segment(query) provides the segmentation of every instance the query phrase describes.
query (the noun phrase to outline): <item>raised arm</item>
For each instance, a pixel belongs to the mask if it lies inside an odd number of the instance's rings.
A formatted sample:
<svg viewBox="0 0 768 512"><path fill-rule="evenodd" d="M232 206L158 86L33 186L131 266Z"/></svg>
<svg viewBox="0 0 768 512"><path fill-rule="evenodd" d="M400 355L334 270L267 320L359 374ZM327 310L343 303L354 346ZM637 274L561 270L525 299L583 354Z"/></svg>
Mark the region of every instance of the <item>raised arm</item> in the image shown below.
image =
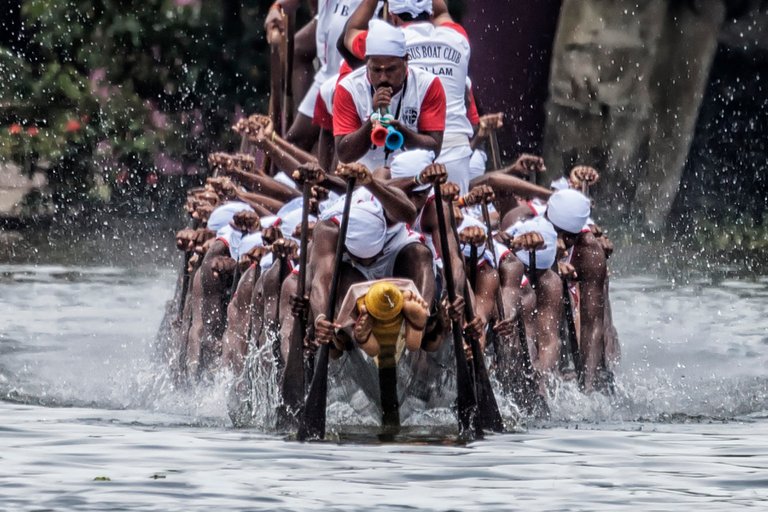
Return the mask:
<svg viewBox="0 0 768 512"><path fill-rule="evenodd" d="M337 176L345 178L350 177L354 177L360 186L365 186L381 203L383 207L387 218L391 221L412 224L417 216L416 208L403 191L396 188L388 186L385 181L374 178L372 174L364 165L356 163L340 165L337 171Z"/></svg>
<svg viewBox="0 0 768 512"><path fill-rule="evenodd" d="M354 53L353 42L357 36L367 30L369 21L375 16L378 0L364 0L349 17L343 38L345 47L350 53Z"/></svg>
<svg viewBox="0 0 768 512"><path fill-rule="evenodd" d="M438 25L445 23L454 22L450 14L445 0L433 0L433 24Z"/></svg>

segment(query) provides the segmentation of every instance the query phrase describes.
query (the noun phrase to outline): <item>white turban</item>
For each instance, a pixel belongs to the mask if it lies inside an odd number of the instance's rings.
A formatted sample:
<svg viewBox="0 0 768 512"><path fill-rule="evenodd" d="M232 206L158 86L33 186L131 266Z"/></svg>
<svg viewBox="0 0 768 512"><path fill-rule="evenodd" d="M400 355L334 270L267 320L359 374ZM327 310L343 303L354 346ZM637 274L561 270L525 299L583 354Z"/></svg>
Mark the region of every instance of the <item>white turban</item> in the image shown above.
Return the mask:
<svg viewBox="0 0 768 512"><path fill-rule="evenodd" d="M550 188L557 191L562 190L564 190L570 188L570 185L567 179L563 177L560 178L551 182Z"/></svg>
<svg viewBox="0 0 768 512"><path fill-rule="evenodd" d="M281 221L279 226L282 233L285 238L290 238L295 239L293 234L298 226L300 226L302 218L302 208L290 211L283 217L281 217ZM308 217L309 222L316 222L317 218L310 214Z"/></svg>
<svg viewBox="0 0 768 512"><path fill-rule="evenodd" d="M428 166L434 161L435 156L433 151L417 149L400 153L392 160L390 170L392 179L405 178L413 178L417 176ZM427 183L413 188L414 191L422 191L431 187L431 184Z"/></svg>
<svg viewBox="0 0 768 512"><path fill-rule="evenodd" d="M296 189L298 188L294 180L290 177L284 172L280 171L275 175L273 179L278 182L291 188Z"/></svg>
<svg viewBox="0 0 768 512"><path fill-rule="evenodd" d="M351 207L345 245L350 254L361 259L371 258L379 254L383 249L386 241L387 227L386 221L382 211L376 204L370 201L353 203Z"/></svg>
<svg viewBox="0 0 768 512"><path fill-rule="evenodd" d="M573 234L578 233L582 230L590 215L591 208L591 204L589 199L581 193L572 189L556 191L548 200L546 216L549 221L556 227L562 230Z"/></svg>
<svg viewBox="0 0 768 512"><path fill-rule="evenodd" d="M240 252L240 248L243 238L243 234L239 231L237 231L228 224L226 224L217 231L217 238L225 241L229 250L230 255L234 260L239 260Z"/></svg>
<svg viewBox="0 0 768 512"><path fill-rule="evenodd" d="M238 250L240 258L245 255L249 252L255 247L261 247L264 245L263 240L261 233L251 233L243 237L241 241Z"/></svg>
<svg viewBox="0 0 768 512"><path fill-rule="evenodd" d="M369 28L366 40L366 57L371 56L389 56L402 58L406 56L406 40L404 32L400 29L391 25L388 23L375 18L369 21Z"/></svg>
<svg viewBox="0 0 768 512"><path fill-rule="evenodd" d="M400 14L407 13L414 17L416 17L425 12L431 15L433 14L433 4L432 0L389 0L388 4L391 13L396 14Z"/></svg>
<svg viewBox="0 0 768 512"><path fill-rule="evenodd" d="M545 243L544 247L536 250L536 269L547 269L552 267L556 259L557 247L557 234L552 224L542 217L538 216L526 221L517 223L507 230L508 234L513 237L532 232L538 232L543 238ZM527 267L530 263L528 250L519 250L515 254Z"/></svg>
<svg viewBox="0 0 768 512"><path fill-rule="evenodd" d="M232 221L234 215L242 211L255 211L248 204L235 201L226 203L213 210L207 223L207 228L212 231L217 232Z"/></svg>

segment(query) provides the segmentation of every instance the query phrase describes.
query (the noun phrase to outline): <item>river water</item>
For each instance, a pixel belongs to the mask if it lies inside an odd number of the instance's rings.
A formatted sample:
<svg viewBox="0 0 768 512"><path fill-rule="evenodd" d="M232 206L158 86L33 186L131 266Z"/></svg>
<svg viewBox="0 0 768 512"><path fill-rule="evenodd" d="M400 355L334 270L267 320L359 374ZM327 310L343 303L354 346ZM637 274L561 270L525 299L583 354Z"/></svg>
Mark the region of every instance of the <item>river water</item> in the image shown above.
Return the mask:
<svg viewBox="0 0 768 512"><path fill-rule="evenodd" d="M611 300L624 354L615 397L583 396L565 384L552 396L552 419L541 423L522 418L509 432L465 445L456 443L451 435L422 429L393 443L380 443L374 434L345 437L332 433L333 442L301 444L265 430L232 428L226 412L226 381L188 390L176 390L157 365L153 342L175 279L170 265L149 268L48 265L0 264L0 510L361 510L681 510L730 510L741 507L768 510L768 277L732 277L728 272L659 278L622 273L613 277Z"/></svg>

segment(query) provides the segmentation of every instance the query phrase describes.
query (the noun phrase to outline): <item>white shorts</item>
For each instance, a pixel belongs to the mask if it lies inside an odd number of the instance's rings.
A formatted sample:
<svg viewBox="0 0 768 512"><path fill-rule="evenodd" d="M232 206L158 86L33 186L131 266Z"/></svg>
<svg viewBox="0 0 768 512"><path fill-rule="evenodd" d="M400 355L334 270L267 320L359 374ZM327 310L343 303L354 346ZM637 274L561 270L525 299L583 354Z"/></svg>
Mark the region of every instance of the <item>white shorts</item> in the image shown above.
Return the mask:
<svg viewBox="0 0 768 512"><path fill-rule="evenodd" d="M468 143L466 145L456 146L448 148L443 148L439 156L435 161L446 166L448 174L448 181L458 184L462 195L467 194L469 190L469 183L471 178L470 171L470 164L472 155L472 151Z"/></svg>
<svg viewBox="0 0 768 512"><path fill-rule="evenodd" d="M315 106L322 82L318 82L317 77L316 77L300 104L298 110L298 112L312 119L314 116Z"/></svg>

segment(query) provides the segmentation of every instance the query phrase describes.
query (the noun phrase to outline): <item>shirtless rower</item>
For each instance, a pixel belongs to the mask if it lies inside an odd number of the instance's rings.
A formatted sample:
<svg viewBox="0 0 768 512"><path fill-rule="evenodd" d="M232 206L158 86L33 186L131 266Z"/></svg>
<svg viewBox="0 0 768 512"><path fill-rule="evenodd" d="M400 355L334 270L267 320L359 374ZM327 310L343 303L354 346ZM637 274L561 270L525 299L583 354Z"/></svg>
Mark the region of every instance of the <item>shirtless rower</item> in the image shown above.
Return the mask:
<svg viewBox="0 0 768 512"><path fill-rule="evenodd" d="M416 215L415 207L402 192L373 177L368 169L360 164L342 164L336 173L342 176L354 177L362 187L354 192L347 236L345 243L346 251L337 301L341 299L352 283L391 277L400 277L412 280L425 301L430 305L435 298L435 279L432 254L420 236L409 231L405 225L412 223ZM336 337L336 324L325 316L331 277L336 246L339 234L338 219L343 201L336 207L329 207L314 230L314 242L309 261L313 284L310 295L310 305L315 327L315 340L320 343L334 343L336 349L343 350L344 342ZM425 350L437 350L441 340L426 333L422 345Z"/></svg>

